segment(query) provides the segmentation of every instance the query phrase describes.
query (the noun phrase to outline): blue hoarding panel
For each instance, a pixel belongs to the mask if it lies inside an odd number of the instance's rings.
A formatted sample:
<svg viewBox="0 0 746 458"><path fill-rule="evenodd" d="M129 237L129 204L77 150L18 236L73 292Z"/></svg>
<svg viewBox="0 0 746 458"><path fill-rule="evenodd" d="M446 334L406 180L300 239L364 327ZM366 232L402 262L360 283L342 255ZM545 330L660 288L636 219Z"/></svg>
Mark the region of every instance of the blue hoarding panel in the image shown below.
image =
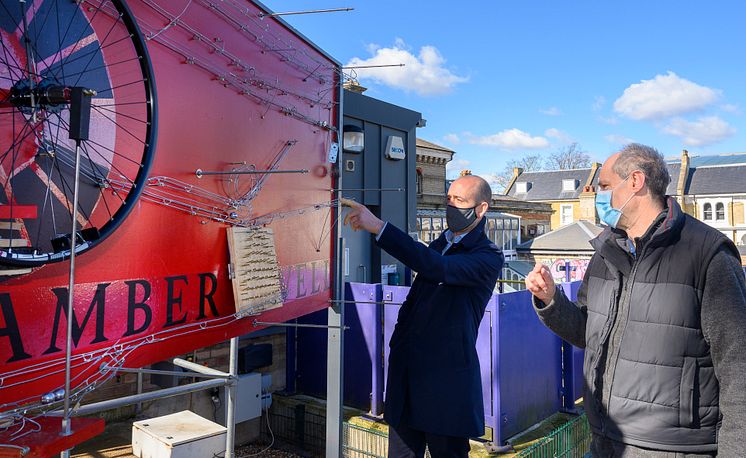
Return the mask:
<svg viewBox="0 0 746 458"><path fill-rule="evenodd" d="M564 354L562 341L543 326L533 310L530 293L521 291L492 296L478 331L477 350L480 360L486 425L493 430L493 440L498 444L560 410L571 410L575 399L582 394L582 351L565 343ZM388 345L395 326L400 308L409 291L408 287L351 283L346 286L346 300L357 302L345 305L345 325L349 327L345 334L345 403L377 415L382 414L389 349ZM297 387L300 392L321 397L326 396L326 344L327 334L325 330L299 328L293 348L297 355ZM300 318L299 322L325 324L327 311L323 311ZM568 297L575 299L580 282L562 285Z"/></svg>
<svg viewBox="0 0 746 458"><path fill-rule="evenodd" d="M497 295L499 317L498 330L497 362L499 387L496 387L499 394L500 434L496 439L498 443L530 427L558 410L561 406L560 388L561 384L561 340L548 330L539 320L531 305L531 296L528 290Z"/></svg>

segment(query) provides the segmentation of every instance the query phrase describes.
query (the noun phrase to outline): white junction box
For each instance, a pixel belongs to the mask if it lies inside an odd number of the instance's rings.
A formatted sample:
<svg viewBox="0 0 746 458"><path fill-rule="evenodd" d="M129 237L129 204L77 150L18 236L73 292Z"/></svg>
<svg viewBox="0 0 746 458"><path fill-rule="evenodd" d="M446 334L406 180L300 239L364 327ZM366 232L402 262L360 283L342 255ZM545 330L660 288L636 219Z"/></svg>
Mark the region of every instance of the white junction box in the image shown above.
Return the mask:
<svg viewBox="0 0 746 458"><path fill-rule="evenodd" d="M132 444L133 454L139 458L201 458L217 456L222 456L226 446L226 428L202 417L190 411L184 411L143 421L134 422L132 432Z"/></svg>
<svg viewBox="0 0 746 458"><path fill-rule="evenodd" d="M236 424L260 417L262 413L262 374L258 373L249 373L238 376L236 387L236 395L235 416L234 420ZM216 417L221 424L226 424L227 406L228 402L227 389L224 387L220 387L220 403L216 413Z"/></svg>

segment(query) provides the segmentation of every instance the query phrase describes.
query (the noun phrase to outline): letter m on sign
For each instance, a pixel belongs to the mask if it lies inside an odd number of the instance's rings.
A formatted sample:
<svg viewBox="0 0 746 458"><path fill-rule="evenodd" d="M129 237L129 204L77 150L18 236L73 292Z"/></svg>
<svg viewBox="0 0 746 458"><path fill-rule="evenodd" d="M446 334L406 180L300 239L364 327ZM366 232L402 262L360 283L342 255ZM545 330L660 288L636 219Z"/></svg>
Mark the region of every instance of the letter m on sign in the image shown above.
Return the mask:
<svg viewBox="0 0 746 458"><path fill-rule="evenodd" d="M104 333L105 289L111 284L109 283L98 284L92 300L81 323L79 323L76 314L73 312L72 323L72 337L74 346L77 347L79 341L95 310L95 337L90 344L106 341ZM63 313L67 320L67 310L68 288L56 288L52 290L57 297L57 305L55 313L53 329L49 347L43 354L48 354L62 351L57 345L57 340L59 333L60 322Z"/></svg>

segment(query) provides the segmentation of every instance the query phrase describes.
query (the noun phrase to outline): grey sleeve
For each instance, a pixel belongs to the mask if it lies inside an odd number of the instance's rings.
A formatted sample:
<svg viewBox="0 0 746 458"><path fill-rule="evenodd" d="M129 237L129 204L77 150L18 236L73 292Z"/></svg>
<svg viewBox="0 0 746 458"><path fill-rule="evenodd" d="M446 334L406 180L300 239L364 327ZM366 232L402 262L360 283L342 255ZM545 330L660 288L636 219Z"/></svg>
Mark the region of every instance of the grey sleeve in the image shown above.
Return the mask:
<svg viewBox="0 0 746 458"><path fill-rule="evenodd" d="M562 289L558 286L551 302L545 305L542 301L532 296L533 305L538 316L543 323L548 328L562 339L579 348L585 348L585 334L587 317L587 313L585 304L586 290L586 282L584 281L578 293L578 302L574 303L567 298Z"/></svg>
<svg viewBox="0 0 746 458"><path fill-rule="evenodd" d="M723 418L718 437L718 455L726 457L746 457L746 444L743 427L746 423L746 283L743 270L738 259L729 251L722 247L715 255L708 266L702 299L701 316L703 334L709 344L715 371L720 386L719 407Z"/></svg>

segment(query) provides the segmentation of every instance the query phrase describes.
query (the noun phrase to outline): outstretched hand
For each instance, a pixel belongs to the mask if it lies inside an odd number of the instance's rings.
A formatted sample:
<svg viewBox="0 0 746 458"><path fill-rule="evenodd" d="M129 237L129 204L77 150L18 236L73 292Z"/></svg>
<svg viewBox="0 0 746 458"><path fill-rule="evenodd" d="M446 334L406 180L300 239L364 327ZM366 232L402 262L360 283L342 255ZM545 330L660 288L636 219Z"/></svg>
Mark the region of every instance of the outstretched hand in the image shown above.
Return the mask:
<svg viewBox="0 0 746 458"><path fill-rule="evenodd" d="M537 263L533 269L528 275L525 280L526 287L534 296L543 302L548 305L553 299L556 289L555 283L549 270L544 264Z"/></svg>
<svg viewBox="0 0 746 458"><path fill-rule="evenodd" d="M356 231L362 229L374 234L378 234L384 226L384 222L372 214L368 208L361 204L352 200L344 198L340 198L341 205L349 208L344 218L344 224L349 226Z"/></svg>

